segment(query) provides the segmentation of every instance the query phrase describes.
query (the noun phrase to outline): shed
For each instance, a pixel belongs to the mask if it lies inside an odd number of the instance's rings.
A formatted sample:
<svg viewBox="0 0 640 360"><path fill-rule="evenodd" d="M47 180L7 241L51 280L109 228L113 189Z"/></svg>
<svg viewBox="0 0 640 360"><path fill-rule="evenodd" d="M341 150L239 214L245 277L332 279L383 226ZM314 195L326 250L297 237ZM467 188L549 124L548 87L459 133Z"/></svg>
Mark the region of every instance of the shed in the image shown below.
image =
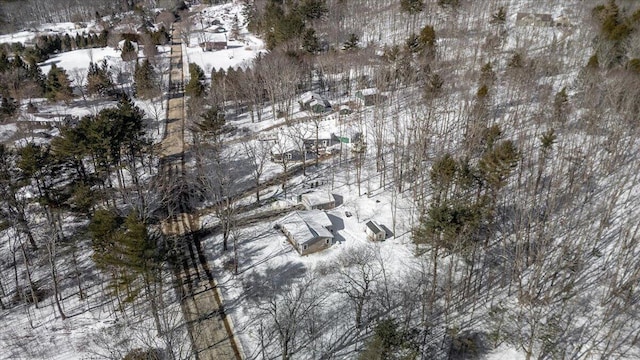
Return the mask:
<svg viewBox="0 0 640 360"><path fill-rule="evenodd" d="M365 88L367 89L356 90L355 96L361 103L361 104L365 106L369 106L381 103L386 100L386 96L382 95L374 88Z"/></svg>
<svg viewBox="0 0 640 360"><path fill-rule="evenodd" d="M386 232L380 225L373 221L369 221L364 225L366 225L366 229L365 230L367 234L368 239L372 241L383 241L385 240L387 235Z"/></svg>

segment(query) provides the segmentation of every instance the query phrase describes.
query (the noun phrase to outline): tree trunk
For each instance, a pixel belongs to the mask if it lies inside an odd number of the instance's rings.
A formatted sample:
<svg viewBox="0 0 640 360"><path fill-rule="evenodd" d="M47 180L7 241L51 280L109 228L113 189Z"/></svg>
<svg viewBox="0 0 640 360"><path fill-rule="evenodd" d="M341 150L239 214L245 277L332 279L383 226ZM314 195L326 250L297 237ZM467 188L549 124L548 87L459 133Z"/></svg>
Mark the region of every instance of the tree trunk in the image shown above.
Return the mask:
<svg viewBox="0 0 640 360"><path fill-rule="evenodd" d="M66 320L66 316L63 311L62 308L59 296L59 289L57 277L57 273L55 263L55 255L56 257L55 245L56 239L52 239L47 245L47 249L49 257L50 272L52 279L54 290L54 297L57 309L60 315L62 320Z"/></svg>
<svg viewBox="0 0 640 360"><path fill-rule="evenodd" d="M34 288L29 267L28 258L27 260L26 252L24 248L24 246L21 242L20 246L23 259L25 266L26 273L30 291L33 302L36 308L38 308L38 300L36 294L35 288Z"/></svg>

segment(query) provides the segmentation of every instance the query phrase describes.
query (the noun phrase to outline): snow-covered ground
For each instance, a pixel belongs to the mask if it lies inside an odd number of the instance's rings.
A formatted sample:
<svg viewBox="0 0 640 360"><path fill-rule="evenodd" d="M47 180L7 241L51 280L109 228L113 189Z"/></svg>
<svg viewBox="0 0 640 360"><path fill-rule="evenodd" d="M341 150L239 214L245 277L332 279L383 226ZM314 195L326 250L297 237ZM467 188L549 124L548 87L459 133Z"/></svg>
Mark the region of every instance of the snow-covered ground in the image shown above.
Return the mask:
<svg viewBox="0 0 640 360"><path fill-rule="evenodd" d="M436 24L442 68L433 68L450 81L444 84L452 94L447 100L437 99L426 105L411 87L388 92L390 107L357 107L353 114L340 118L336 112L319 116L318 133L350 136L362 131L369 147L360 174L347 144L340 156L307 169L307 177L299 175L288 180L286 198L280 185L271 186L262 192L262 201L273 202L252 212L281 209L296 203L296 196L310 189L310 183L319 182L321 191L330 191L338 199L336 208L328 211L335 230L335 244L327 250L301 257L274 226L278 219L265 220L237 230L231 235L238 253L238 275L229 270L233 252L222 253L220 235L206 239L205 246L215 265L225 302L247 357L258 356L266 340L268 357L274 355L276 337L270 332L270 302L283 301L313 282L320 303L316 317L330 319L304 325L321 325L320 335L309 328L310 346L298 354L302 358L316 358L326 350L322 345L339 343L333 336L348 338L354 318L348 286L348 276L358 275L360 260L375 274L376 291L392 290L394 296L417 290L420 284L410 281L427 266L433 266L427 256L416 256L410 233L419 220L417 206L410 191L400 191L390 179L392 170L375 168L375 143L384 148L380 151L389 164L393 155L389 149L404 144L409 132L418 129L430 132L424 166L428 168L435 157L461 146L464 131L461 119L467 115L463 107L471 103L464 82L475 83L479 68L489 60L500 75L493 98L496 110L491 121L502 126L504 135L530 154L537 153L540 132L552 126L538 124L540 114L549 113L549 96L577 78L577 71L563 72L557 69L582 65L590 50L580 46L589 33L573 27L516 27L516 12L549 12L554 18L565 16L577 23L583 15L558 2L539 9L536 1L508 1L508 18L504 34L492 27L481 35L456 33L461 28L481 26L495 9L479 9L486 4L474 3L458 14L435 10L416 20L416 29L428 22ZM541 181L551 183L562 192L568 189L566 169L577 171L614 164L596 179L584 175L585 194L580 206L549 221L549 236L560 242L572 243L594 238L600 229L606 241L593 240L593 253L601 252L603 260L586 259L585 263L598 274L616 266L618 247L615 237L620 228L630 234L638 214L633 205L639 195L635 167L615 156L617 143L612 144L606 135L582 132L582 112L577 110L571 126L552 124L560 129L550 172L560 174L558 180L550 174ZM133 332L131 347L155 341L152 322L134 317L117 320L107 301L97 296L81 301L70 296L64 303L70 319L59 321L52 301L37 309L26 305L23 312L5 312L1 317L16 332L0 332L0 345L10 350L0 358L38 357L79 358L109 354L109 348ZM235 20L243 22L238 4L199 8L185 53L186 61L200 64L208 78L212 70L249 66L251 59L264 50L262 41L241 29L239 38L229 41L229 49L205 52L197 45L221 25L229 36ZM227 117L228 122L240 129L225 147L224 156L234 160L233 179L238 185L252 182L243 145L256 143L261 135L292 137L303 134L312 139L316 131L316 122L294 102L290 119L296 124L288 127L283 119L276 119L266 103L262 122L253 123L247 113ZM527 85L537 89L524 98L516 90L519 80L502 75L513 52L517 51L540 64L554 51L576 51L573 57ZM363 42L400 43L409 28L408 15L386 11L372 11L362 18ZM86 72L87 62L106 58L114 68L125 69L116 50L105 48L58 54L42 65L45 72L53 61L66 69ZM41 113L80 116L98 111L104 104L88 105L77 98L70 107L40 103ZM150 135L157 141L163 132L164 108L155 101L136 101L147 114ZM494 297L501 300L502 311L517 325L513 337L528 329L514 320L522 309L544 310L515 297L506 299L501 292ZM519 360L527 357L513 341L500 339L501 345L485 354L484 360ZM387 228L390 236L383 242L368 241L364 224L371 219ZM481 320L466 327L473 330L490 329L488 312L493 304L480 304L472 309ZM458 256L441 254L441 276L466 267ZM499 46L480 57L479 44L493 31L502 36ZM593 319L608 325L595 301L589 314L576 314L576 327ZM336 350L337 357L352 358L364 345L361 341ZM268 162L261 180L271 179L283 170L278 163ZM0 125L0 137L11 137L21 129L20 123ZM445 326L465 324L473 315L453 313ZM532 199L510 188L509 201L526 204ZM355 100L346 94L334 95L335 106ZM375 75L375 67L359 67L357 75ZM235 205L248 205L256 200L252 195L238 201ZM218 221L212 214L202 219L204 227ZM622 135L622 141L635 151L638 144ZM505 244L521 234L506 232ZM93 273L92 288L100 286L100 277ZM531 178L531 168L524 168L518 175ZM0 271L3 284L11 278L7 271ZM543 314L535 325L548 324L549 319ZM30 34L22 32L12 38L27 38ZM7 230L1 236L10 240L11 235ZM598 289L592 293L607 299ZM458 65L469 59L468 68ZM634 237L626 235L629 247ZM467 15L484 13L484 18ZM529 281L525 270L522 283ZM371 327L360 331L370 335ZM619 182L619 189L608 186ZM37 113L28 119L38 120Z"/></svg>
<svg viewBox="0 0 640 360"><path fill-rule="evenodd" d="M189 45L186 49L186 56L187 62L198 64L204 71L206 77L210 78L212 70L235 68L246 68L250 66L253 59L261 52L265 51L263 41L247 31L243 25L244 19L241 6L233 3L229 3L220 6L204 7L198 7L199 11L193 16L193 26L189 39ZM221 35L229 41L226 49L210 51L205 51L198 45ZM233 39L232 30L237 19L238 37ZM218 28L224 29L225 33L215 33ZM217 24L213 25L215 20Z"/></svg>

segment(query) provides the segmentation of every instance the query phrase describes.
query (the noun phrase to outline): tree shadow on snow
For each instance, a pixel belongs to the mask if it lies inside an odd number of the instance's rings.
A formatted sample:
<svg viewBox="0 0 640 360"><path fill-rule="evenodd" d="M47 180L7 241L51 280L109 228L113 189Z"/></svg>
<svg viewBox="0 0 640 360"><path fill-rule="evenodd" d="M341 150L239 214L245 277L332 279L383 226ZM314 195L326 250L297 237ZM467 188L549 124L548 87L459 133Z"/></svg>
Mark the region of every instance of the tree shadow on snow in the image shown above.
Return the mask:
<svg viewBox="0 0 640 360"><path fill-rule="evenodd" d="M303 263L297 262L285 262L287 263L278 264L274 266L270 266L260 272L255 271L250 273L244 278L243 287L245 297L252 300L257 300L271 296L274 294L281 293L298 279L303 277L307 273L307 268Z"/></svg>

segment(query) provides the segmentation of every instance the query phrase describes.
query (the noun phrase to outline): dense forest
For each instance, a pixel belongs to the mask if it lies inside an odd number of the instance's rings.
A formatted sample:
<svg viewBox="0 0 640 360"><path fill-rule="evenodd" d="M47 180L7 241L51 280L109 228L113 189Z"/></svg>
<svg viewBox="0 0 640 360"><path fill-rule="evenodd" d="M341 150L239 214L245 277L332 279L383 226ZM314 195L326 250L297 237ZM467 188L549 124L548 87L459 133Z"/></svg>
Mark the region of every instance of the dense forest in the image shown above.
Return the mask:
<svg viewBox="0 0 640 360"><path fill-rule="evenodd" d="M70 311L101 306L123 323L123 332L141 334L135 349L124 346L105 356L106 343L94 345L96 356L131 359L188 358L195 356L175 305L184 299L181 273L189 262L202 264L206 275L223 283L246 359L475 359L506 348L526 359L632 359L640 356L638 208L639 183L640 4L621 0L556 1L384 0L261 0L237 2L241 10L229 24L229 38L240 38L245 29L264 40L265 48L247 66L203 68L192 58L179 69L186 80L175 80L160 48L172 43L168 29L180 22L184 46L203 29L196 29L198 13L172 3L169 11L151 11L156 1L59 1L0 1L1 25L6 32L42 22L84 21L129 10L154 24L134 33L117 33L115 24L98 33L38 36L32 46L0 45L0 123L13 123L42 106L88 106L102 102L90 115L67 118L45 142L27 141L0 145L0 240L0 308L7 314L24 311L31 322L33 307L51 307L56 321L68 321ZM287 200L311 183L343 192L356 219L380 202L388 205L391 240L345 251L321 263L301 262L262 270L251 245L273 230L272 217L293 209L273 209L270 204ZM324 117L303 104L302 95L310 91L323 95L341 111L360 140L348 151L321 153L318 143ZM184 96L183 152L174 159L164 155L148 124L168 110L170 100ZM64 52L106 47L123 41L120 72L105 62L91 62L85 74L52 64L45 75L40 64ZM207 212L215 219L212 226L201 224L187 236L169 236L162 226L181 215ZM275 148L287 145L304 154L302 162L273 156ZM356 105L356 93L375 88L376 96L370 104ZM259 137L267 128L277 133L268 148ZM31 357L47 355L28 352L18 339L2 336ZM145 113L135 102L155 104L156 113ZM147 317L152 330L141 326ZM133 44L145 44L139 54Z"/></svg>

